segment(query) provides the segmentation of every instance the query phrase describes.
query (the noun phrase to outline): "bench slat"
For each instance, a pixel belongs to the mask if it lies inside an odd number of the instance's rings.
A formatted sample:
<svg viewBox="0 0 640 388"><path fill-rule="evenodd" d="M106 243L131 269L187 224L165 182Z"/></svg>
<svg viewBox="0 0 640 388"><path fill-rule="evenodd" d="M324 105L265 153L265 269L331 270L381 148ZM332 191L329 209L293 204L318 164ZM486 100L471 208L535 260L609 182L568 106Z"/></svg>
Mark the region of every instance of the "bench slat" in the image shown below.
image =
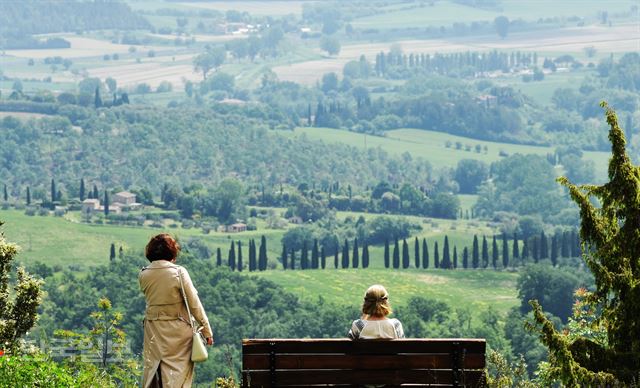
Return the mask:
<svg viewBox="0 0 640 388"><path fill-rule="evenodd" d="M243 354L260 354L269 353L272 349L271 343L273 342L276 353L327 353L376 354L419 353L426 354L443 353L447 354L452 352L454 347L453 343L458 342L460 351L465 350L467 354L485 354L486 344L484 340L457 339L414 339L353 341L345 339L261 339L259 340L243 340Z"/></svg>
<svg viewBox="0 0 640 388"><path fill-rule="evenodd" d="M275 365L276 369L348 369L353 370L357 369L364 370L387 369L418 369L422 368L437 369L452 369L452 359L450 354L426 355L419 354L379 355L342 355L320 354L281 354L277 353ZM268 370L270 366L270 354L243 354L243 370ZM485 365L485 356L481 354L467 354L459 361L462 369L483 369Z"/></svg>
<svg viewBox="0 0 640 388"><path fill-rule="evenodd" d="M360 370L351 371L347 370L281 370L276 372L277 387L292 385L303 386L325 384L436 384L446 386L451 386L453 376L451 371L435 370L399 370L395 371L381 370L370 370L366 371ZM269 371L243 372L243 387L268 387L271 383L271 375ZM465 371L460 373L460 386L471 387L479 386L483 378L483 371Z"/></svg>

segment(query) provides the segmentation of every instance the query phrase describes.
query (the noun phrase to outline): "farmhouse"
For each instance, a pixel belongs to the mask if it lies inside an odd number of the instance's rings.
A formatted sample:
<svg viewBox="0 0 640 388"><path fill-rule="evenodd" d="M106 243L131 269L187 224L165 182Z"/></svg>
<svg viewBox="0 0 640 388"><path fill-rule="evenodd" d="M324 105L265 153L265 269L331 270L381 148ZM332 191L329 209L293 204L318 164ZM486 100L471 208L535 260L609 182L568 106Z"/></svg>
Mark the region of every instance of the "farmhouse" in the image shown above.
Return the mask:
<svg viewBox="0 0 640 388"><path fill-rule="evenodd" d="M116 203L120 203L125 205L129 205L135 203L136 201L136 195L127 191L123 191L118 193L113 196L113 202Z"/></svg>
<svg viewBox="0 0 640 388"><path fill-rule="evenodd" d="M85 199L82 203L82 213L86 214L87 213L91 213L97 211L99 211L100 205L100 201L97 199Z"/></svg>
<svg viewBox="0 0 640 388"><path fill-rule="evenodd" d="M243 223L233 223L235 224L227 225L220 225L217 230L222 233L226 232L229 233L236 233L243 232L247 230L247 225Z"/></svg>

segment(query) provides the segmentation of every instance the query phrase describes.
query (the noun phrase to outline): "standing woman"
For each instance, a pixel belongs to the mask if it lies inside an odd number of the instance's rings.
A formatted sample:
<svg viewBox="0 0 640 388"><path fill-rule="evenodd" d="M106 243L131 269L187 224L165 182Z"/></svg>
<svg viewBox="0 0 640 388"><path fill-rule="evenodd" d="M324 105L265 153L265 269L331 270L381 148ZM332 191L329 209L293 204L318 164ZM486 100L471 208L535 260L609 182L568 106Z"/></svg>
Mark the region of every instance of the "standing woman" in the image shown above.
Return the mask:
<svg viewBox="0 0 640 388"><path fill-rule="evenodd" d="M175 264L180 248L175 239L168 234L160 234L152 237L145 249L145 255L151 264L140 271L139 278L140 287L145 296L146 304L144 327L143 362L144 366L143 379L143 387L187 388L192 386L194 364L191 359L193 333L189 317L182 293L181 280L191 313L202 327L202 332L209 346L213 344L212 332L205 312L188 273L185 268Z"/></svg>

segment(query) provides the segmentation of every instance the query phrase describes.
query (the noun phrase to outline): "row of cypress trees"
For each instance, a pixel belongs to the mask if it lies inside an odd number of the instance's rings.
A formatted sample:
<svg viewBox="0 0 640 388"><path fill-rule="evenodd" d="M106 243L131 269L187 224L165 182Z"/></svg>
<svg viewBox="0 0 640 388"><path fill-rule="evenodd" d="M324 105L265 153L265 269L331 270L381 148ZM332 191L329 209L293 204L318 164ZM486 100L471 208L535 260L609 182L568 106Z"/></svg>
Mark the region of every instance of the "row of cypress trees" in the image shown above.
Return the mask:
<svg viewBox="0 0 640 388"><path fill-rule="evenodd" d="M267 269L268 262L267 251L267 245L265 236L263 234L258 248L254 239L249 240L249 246L248 269L250 272L255 271L263 271ZM244 267L243 259L242 242L240 241L231 241L228 253L228 260L227 264L231 270L243 271ZM216 266L221 267L223 264L221 248L217 248L216 253Z"/></svg>

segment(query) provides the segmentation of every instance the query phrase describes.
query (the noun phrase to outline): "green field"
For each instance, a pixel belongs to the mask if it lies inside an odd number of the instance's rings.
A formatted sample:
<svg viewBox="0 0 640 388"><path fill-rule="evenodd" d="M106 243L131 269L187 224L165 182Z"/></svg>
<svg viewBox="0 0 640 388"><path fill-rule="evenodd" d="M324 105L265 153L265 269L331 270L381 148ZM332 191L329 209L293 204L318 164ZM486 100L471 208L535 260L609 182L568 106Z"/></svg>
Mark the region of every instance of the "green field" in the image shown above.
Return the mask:
<svg viewBox="0 0 640 388"><path fill-rule="evenodd" d="M279 132L287 136L306 136L311 139L316 139L331 143L343 143L360 149L373 148L379 147L393 155L401 155L407 151L414 158L422 158L430 162L434 168L455 167L461 159L474 159L490 163L501 159L498 152L544 155L555 152L553 147L532 146L484 141L461 137L440 132L412 129L401 129L388 131L385 137L375 136L335 129L325 128L299 127L294 132L286 131ZM586 159L595 161L596 180L603 180L606 176L608 159L610 154L606 152L599 152L585 151L584 154ZM474 149L477 144L481 145L483 149L479 154ZM463 149L455 149L456 141L461 143ZM471 151L464 150L467 145L472 147ZM451 142L451 147L446 147L447 142ZM488 151L484 152L485 145Z"/></svg>

